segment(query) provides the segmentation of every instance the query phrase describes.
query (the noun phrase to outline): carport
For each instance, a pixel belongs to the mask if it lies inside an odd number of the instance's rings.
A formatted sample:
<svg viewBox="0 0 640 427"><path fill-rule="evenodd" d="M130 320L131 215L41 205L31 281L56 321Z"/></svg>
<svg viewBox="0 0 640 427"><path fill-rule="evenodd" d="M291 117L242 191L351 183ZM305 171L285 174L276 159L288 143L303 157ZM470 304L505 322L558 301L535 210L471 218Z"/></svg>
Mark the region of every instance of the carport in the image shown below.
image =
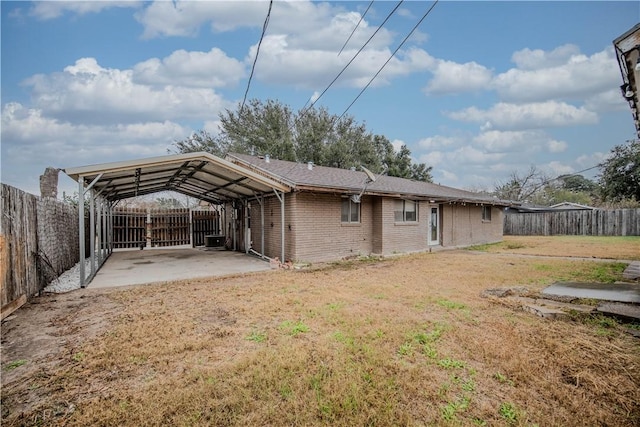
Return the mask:
<svg viewBox="0 0 640 427"><path fill-rule="evenodd" d="M92 280L96 273L113 251L113 209L120 200L165 191L172 191L212 203L222 205L237 203L246 208L248 201L255 200L261 207L261 223L264 230L264 197L277 196L281 206L281 255L284 260L285 242L284 196L292 189L288 184L255 172L208 153L198 152L69 168L63 171L78 183L79 241L80 257L84 260L85 248L85 232L89 233L90 262L88 275L84 263L80 261L80 283L83 288ZM85 210L88 210L89 224L85 224ZM248 223L245 216L244 229L247 237ZM237 215L235 207L230 214ZM261 237L264 246L264 231ZM250 250L245 243L245 251Z"/></svg>

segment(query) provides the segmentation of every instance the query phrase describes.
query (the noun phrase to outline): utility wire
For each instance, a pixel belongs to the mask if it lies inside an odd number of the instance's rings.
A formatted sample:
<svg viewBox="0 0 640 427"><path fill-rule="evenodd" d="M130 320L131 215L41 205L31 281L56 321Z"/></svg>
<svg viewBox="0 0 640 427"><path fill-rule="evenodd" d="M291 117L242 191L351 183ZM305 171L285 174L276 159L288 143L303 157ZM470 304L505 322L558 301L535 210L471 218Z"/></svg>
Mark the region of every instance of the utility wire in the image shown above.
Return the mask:
<svg viewBox="0 0 640 427"><path fill-rule="evenodd" d="M338 118L336 121L339 121L355 103L364 92L371 84L390 61L409 38L424 20L430 13L438 2L440 0L436 0L412 29L409 33L398 46L384 64L380 68L367 84L360 92L345 110Z"/></svg>
<svg viewBox="0 0 640 427"><path fill-rule="evenodd" d="M243 109L246 102L246 100L249 90L252 78L253 77L256 64L259 55L261 44L263 40L269 21L272 7L273 3L273 0L270 0L269 6L267 14L264 22L262 32L257 48L256 54L253 63L246 90L245 91L243 101L238 114L242 114Z"/></svg>
<svg viewBox="0 0 640 427"><path fill-rule="evenodd" d="M351 33L340 50L338 54L339 57L340 55L352 37L362 21L370 8L374 1L375 0L371 0L371 1L365 11L361 16L360 19Z"/></svg>
<svg viewBox="0 0 640 427"><path fill-rule="evenodd" d="M343 73L363 50L372 39L377 33L385 24L389 19L395 12L403 2L405 0L400 0L398 3L381 24L358 51L351 59L342 69L338 74L321 93L308 107L304 106L301 113L303 116L306 111L312 108L315 104L328 90L338 79Z"/></svg>

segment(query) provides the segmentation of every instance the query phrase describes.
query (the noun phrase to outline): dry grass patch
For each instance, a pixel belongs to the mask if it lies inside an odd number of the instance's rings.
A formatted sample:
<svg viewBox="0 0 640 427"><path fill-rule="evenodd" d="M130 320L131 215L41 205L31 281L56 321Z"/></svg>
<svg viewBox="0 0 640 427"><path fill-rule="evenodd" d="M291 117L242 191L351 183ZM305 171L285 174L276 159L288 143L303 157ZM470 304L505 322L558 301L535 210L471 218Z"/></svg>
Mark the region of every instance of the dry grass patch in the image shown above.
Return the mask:
<svg viewBox="0 0 640 427"><path fill-rule="evenodd" d="M536 290L560 278L582 280L602 263L556 259L536 259L460 251L409 256L375 263L352 263L306 272L289 271L222 279L199 280L144 286L126 290L85 291L86 296L99 295L117 306L113 320L98 338L87 339L60 351L61 363L23 404L24 392L36 379L31 375L2 383L3 425L349 425L605 425L628 426L640 424L640 341L614 329L606 336L598 333L598 326L579 322L548 321L481 299L478 293L489 287L524 285Z"/></svg>
<svg viewBox="0 0 640 427"><path fill-rule="evenodd" d="M516 236L504 236L504 241L496 244L476 246L471 248L492 253L510 253L528 255L594 258L626 260L640 260L640 237L636 236Z"/></svg>

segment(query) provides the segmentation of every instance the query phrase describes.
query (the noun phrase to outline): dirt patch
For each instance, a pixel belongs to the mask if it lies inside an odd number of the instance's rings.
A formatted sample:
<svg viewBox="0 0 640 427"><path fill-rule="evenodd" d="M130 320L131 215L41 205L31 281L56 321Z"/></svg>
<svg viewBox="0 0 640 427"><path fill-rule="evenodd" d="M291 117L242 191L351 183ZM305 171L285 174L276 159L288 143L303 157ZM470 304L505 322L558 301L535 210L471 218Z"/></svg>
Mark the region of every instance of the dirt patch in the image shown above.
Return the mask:
<svg viewBox="0 0 640 427"><path fill-rule="evenodd" d="M2 324L2 425L436 425L604 425L631 426L640 423L640 341L617 329L616 325L567 321L549 321L490 301L480 296L483 289L522 286L535 292L558 280L583 280L603 263L561 259L538 259L459 251L407 256L378 262L352 262L302 271L284 271L216 279L200 279L120 289L82 291L40 298L18 311L16 317Z"/></svg>
<svg viewBox="0 0 640 427"><path fill-rule="evenodd" d="M104 334L119 305L106 296L82 290L74 293L42 296L32 300L2 322L2 379L3 389L10 386L12 390L12 402L16 403L13 411L28 413L42 399L46 399L50 391L47 385L56 370L69 364L69 360L77 359L79 350L88 341ZM6 414L8 405L3 396L3 419Z"/></svg>

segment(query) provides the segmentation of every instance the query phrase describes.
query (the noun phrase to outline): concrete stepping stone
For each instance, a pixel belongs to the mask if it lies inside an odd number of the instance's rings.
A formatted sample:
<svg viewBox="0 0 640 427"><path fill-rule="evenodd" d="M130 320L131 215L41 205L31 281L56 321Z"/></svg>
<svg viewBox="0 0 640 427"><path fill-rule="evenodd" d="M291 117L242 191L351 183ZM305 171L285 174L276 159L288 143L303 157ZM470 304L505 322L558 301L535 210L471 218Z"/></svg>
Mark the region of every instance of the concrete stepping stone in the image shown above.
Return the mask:
<svg viewBox="0 0 640 427"><path fill-rule="evenodd" d="M640 261L634 261L629 264L623 273L623 278L627 280L636 280L640 279Z"/></svg>

